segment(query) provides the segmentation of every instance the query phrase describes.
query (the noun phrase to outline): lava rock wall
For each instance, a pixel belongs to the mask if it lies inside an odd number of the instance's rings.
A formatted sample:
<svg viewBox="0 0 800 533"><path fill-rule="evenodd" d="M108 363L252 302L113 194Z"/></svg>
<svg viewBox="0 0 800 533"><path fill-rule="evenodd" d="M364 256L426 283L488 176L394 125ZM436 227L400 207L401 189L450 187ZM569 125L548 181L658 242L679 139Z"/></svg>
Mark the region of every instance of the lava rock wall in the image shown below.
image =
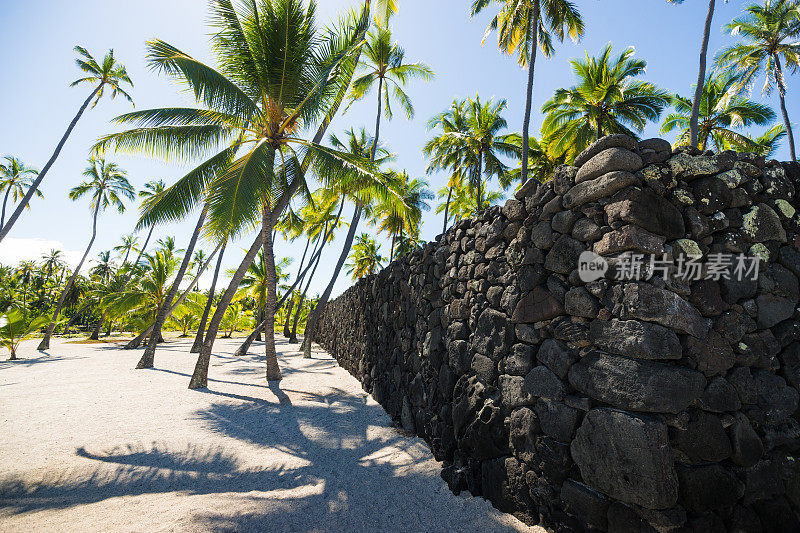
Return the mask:
<svg viewBox="0 0 800 533"><path fill-rule="evenodd" d="M315 337L403 427L423 437L444 466L442 475L452 489L486 497L499 509L562 531L799 531L800 490L798 388L800 384L800 219L796 194L800 192L800 167L744 153L675 151L662 139L639 141L619 134L602 138L576 157L575 166L560 166L545 184L530 182L502 207L494 207L457 224L435 241L361 280L325 308ZM632 253L678 261L690 255L746 254L761 261L758 280L653 278L645 280L617 280L614 274ZM586 283L578 275L579 255L590 249L611 264L605 277Z"/></svg>

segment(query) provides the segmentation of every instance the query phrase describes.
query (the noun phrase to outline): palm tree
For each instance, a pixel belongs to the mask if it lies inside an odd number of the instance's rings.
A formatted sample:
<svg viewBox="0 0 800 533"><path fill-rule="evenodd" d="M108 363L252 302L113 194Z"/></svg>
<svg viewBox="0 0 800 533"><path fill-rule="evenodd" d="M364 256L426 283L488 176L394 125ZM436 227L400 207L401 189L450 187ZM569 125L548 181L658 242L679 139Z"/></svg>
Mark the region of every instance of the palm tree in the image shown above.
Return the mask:
<svg viewBox="0 0 800 533"><path fill-rule="evenodd" d="M96 265L90 269L90 275L96 277L102 282L108 282L114 271L114 266L111 260L111 251L103 251L98 254L98 258L96 261Z"/></svg>
<svg viewBox="0 0 800 533"><path fill-rule="evenodd" d="M395 191L402 200L402 205L393 199L389 202L378 202L373 213L373 218L378 225L379 231L388 233L391 237L390 262L394 259L397 242L403 242L405 235L415 236L419 234L422 211L430 211L430 206L426 201L435 198L428 188L427 181L415 178L411 179L405 170L396 174L396 180Z"/></svg>
<svg viewBox="0 0 800 533"><path fill-rule="evenodd" d="M27 166L18 158L11 156L5 156L6 164L0 164L0 193L5 192L2 208L2 215L0 215L0 228L4 227L6 209L9 196L12 198L12 205L22 199L34 182L34 177L39 173L34 169ZM36 190L35 193L38 197L43 197L41 191Z"/></svg>
<svg viewBox="0 0 800 533"><path fill-rule="evenodd" d="M138 192L138 196L142 199L142 203L141 208L143 212L145 211L160 198L161 194L166 190L166 185L164 181L160 179L158 180L152 180L144 184L143 189ZM155 222L149 226L148 233L144 243L139 252L135 263L138 264L142 256L145 252L152 236L155 226Z"/></svg>
<svg viewBox="0 0 800 533"><path fill-rule="evenodd" d="M548 58L554 54L553 35L562 43L566 32L575 43L581 38L584 32L584 23L580 13L575 4L567 0L474 0L471 9L472 17L479 13L490 4L501 4L500 11L492 20L485 33L482 44L493 30L498 32L498 46L505 54L512 55L517 54L520 67L528 67L528 75L526 95L526 104L522 132L522 152L521 181L523 185L527 180L529 152L529 127L531 114L535 64L537 48Z"/></svg>
<svg viewBox="0 0 800 533"><path fill-rule="evenodd" d="M221 241L257 227L262 228L232 278L211 320L190 385L191 389L205 387L211 349L225 311L259 249L263 249L270 271L274 271L272 229L297 190L305 190L305 171L312 166L321 182L333 181L346 174L359 173L365 180L374 179L370 165L319 144L350 83L356 54L367 26L368 11L341 21L340 27L321 32L314 27L315 1L305 9L302 0L261 0L237 9L230 0L217 0L211 7L215 30L212 41L221 69L209 67L161 40L148 43L150 65L189 84L200 104L200 109L173 108L149 110L118 117L117 122L136 124L138 128L104 137L97 147L112 146L118 150L137 151L188 161L211 149L224 148L165 191L159 203L139 223L178 219L200 201L208 208L208 231ZM268 337L265 347L268 380L281 379L273 339ZM298 135L320 117L323 123L311 142ZM274 313L276 292L274 276L270 276L267 310Z"/></svg>
<svg viewBox="0 0 800 533"><path fill-rule="evenodd" d="M777 86L784 124L787 133L791 159L796 162L794 137L785 102L786 90L783 61L786 68L794 72L800 64L800 5L794 0L765 0L763 5L754 4L747 7L745 16L734 20L725 28L732 35L741 36L745 42L727 48L718 55L716 60L719 65L730 67L741 73L741 86L751 86L762 71L766 71L766 79L762 91L767 95Z"/></svg>
<svg viewBox="0 0 800 533"><path fill-rule="evenodd" d="M543 105L542 110L546 115L542 128L543 133L553 136L556 151L569 151L571 156L580 152L592 142L608 134L621 133L636 137L636 132L641 132L648 121L656 121L671 99L667 92L651 83L632 80L645 72L647 61L633 57L635 49L629 48L615 58L611 57L612 47L610 43L598 58L590 58L587 53L585 61L575 60L570 61L579 84L568 89L557 89L553 97Z"/></svg>
<svg viewBox="0 0 800 533"><path fill-rule="evenodd" d="M461 185L453 187L445 187L436 192L439 199L447 196L450 200L449 216L455 221L459 221L463 219L471 217L479 211L496 204L504 199L504 195L498 191L486 191L483 188L481 198L476 198L475 194L467 186ZM440 204L435 211L437 214L442 213L445 209L445 204Z"/></svg>
<svg viewBox="0 0 800 533"><path fill-rule="evenodd" d="M122 290L104 296L102 302L112 316L120 317L125 314L133 313L143 318L145 323L154 321L166 298L170 284L178 264L177 259L169 250L159 250L152 254L145 255L146 265L143 275L132 282L126 284Z"/></svg>
<svg viewBox="0 0 800 533"><path fill-rule="evenodd" d="M97 221L99 213L110 206L116 207L119 213L123 213L125 209L124 199L132 200L135 196L134 190L128 181L125 172L114 163L93 157L89 161L89 165L82 174L89 179L70 190L69 198L74 201L86 195L91 196L92 228L91 238L81 259L63 290L54 311L52 321L37 349L44 350L49 349L49 342L65 299L76 279L91 249L97 234Z"/></svg>
<svg viewBox="0 0 800 533"><path fill-rule="evenodd" d="M504 189L512 183L507 166L501 161L500 156L513 157L516 152L516 146L508 142L506 136L500 134L508 125L502 115L508 105L504 99L496 102L492 99L484 103L477 95L474 100L454 101L449 110L430 121L429 127L441 127L443 131L426 144L424 152L433 158L428 170L449 169L452 173L448 186L448 197L452 197L452 191L457 187L462 187L465 178L476 200L476 205L480 206L484 193L483 181L496 177ZM444 206L447 212L450 201Z"/></svg>
<svg viewBox="0 0 800 533"><path fill-rule="evenodd" d="M718 73L711 72L703 85L698 126L698 148L705 150L712 141L718 152L734 147L739 148L747 147L749 151L755 150L755 145L740 129L755 125L764 126L775 121L775 112L767 106L750 100L739 92L740 77L731 71L723 71ZM692 103L687 99L676 95L673 99L674 113L668 115L661 129L662 134L678 130L678 139L675 144L685 144L689 137L690 118Z"/></svg>
<svg viewBox="0 0 800 533"><path fill-rule="evenodd" d="M216 287L226 246L226 243L223 243L220 249L211 284L207 298L205 307L201 318L193 345L190 350L190 353L198 353L203 345L204 333L211 307L213 305Z"/></svg>
<svg viewBox="0 0 800 533"><path fill-rule="evenodd" d="M454 99L449 109L431 118L428 123L428 132L437 128L442 128L442 133L429 140L423 148L423 153L431 159L425 173L430 174L440 170L451 171L447 186L446 202L436 212L444 212L444 220L442 233L446 233L449 217L449 209L453 188L457 186L463 186L465 169L462 160L463 153L461 139L468 130L466 115L466 100Z"/></svg>
<svg viewBox="0 0 800 533"><path fill-rule="evenodd" d="M17 360L17 348L21 342L32 335L48 323L48 317L44 315L37 317L29 317L26 310L11 306L0 314L0 346L7 348L10 352L10 356L9 360Z"/></svg>
<svg viewBox="0 0 800 533"><path fill-rule="evenodd" d="M699 118L700 100L702 96L702 85L706 77L707 59L708 44L710 36L711 26L715 10L715 0L709 0L709 4L701 44L699 63L699 68L692 105L689 126L689 141L691 147L697 148L698 144L698 124ZM682 4L685 0L667 0L669 3Z"/></svg>
<svg viewBox="0 0 800 533"><path fill-rule="evenodd" d="M4 239L13 226L23 210L27 207L31 198L37 193L39 186L56 159L78 121L90 103L94 100L92 108L96 106L103 94L106 86L110 87L112 100L119 94L133 104L133 99L120 87L124 83L133 85L126 71L125 67L114 58L113 50L109 50L101 64L96 61L84 47L76 46L74 50L81 56L76 59L77 66L89 75L72 82L71 87L86 83L94 84L94 88L82 105L65 132L52 155L31 185L5 225L0 228L0 243Z"/></svg>
<svg viewBox="0 0 800 533"><path fill-rule="evenodd" d="M127 263L128 258L131 251L136 249L138 242L138 238L132 234L130 235L123 235L121 244L114 247L113 250L119 254L123 256L123 265Z"/></svg>
<svg viewBox="0 0 800 533"><path fill-rule="evenodd" d="M380 247L376 242L375 238L366 233L362 233L357 239L353 247L350 257L351 262L347 264L347 274L351 276L354 281L364 276L377 273L386 259L379 254Z"/></svg>
<svg viewBox="0 0 800 533"><path fill-rule="evenodd" d="M316 307L309 317L305 330L306 334L303 345L304 357L310 359L313 331L322 309L327 302L351 248L359 222L365 212L369 212L378 198L389 203L392 196L399 204L400 200L392 190L392 182L395 177L388 173L382 175L383 181L377 184L371 181L366 183L359 179L358 174L353 174L347 179L340 180L330 189L330 193L342 196L342 202L346 196L355 204L353 214L340 256L334 268L333 274ZM331 145L358 158L369 157L372 163L379 166L392 158L387 151L379 148L376 138L370 138L363 128L358 134L352 129L348 131L346 141L339 140L335 135L331 135ZM379 120L375 130L379 132Z"/></svg>

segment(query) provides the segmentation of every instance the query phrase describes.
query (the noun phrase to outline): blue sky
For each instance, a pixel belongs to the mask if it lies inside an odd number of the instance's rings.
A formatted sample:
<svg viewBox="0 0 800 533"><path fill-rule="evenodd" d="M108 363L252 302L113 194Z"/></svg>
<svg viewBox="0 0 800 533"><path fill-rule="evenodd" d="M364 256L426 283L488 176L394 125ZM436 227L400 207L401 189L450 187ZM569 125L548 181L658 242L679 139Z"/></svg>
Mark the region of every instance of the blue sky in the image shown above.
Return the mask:
<svg viewBox="0 0 800 533"><path fill-rule="evenodd" d="M0 89L0 155L12 154L41 169L90 88L69 88L69 83L79 77L72 49L78 43L100 58L109 47L125 65L136 85L131 91L137 109L194 103L180 87L146 69L144 42L152 38L160 38L196 57L213 63L208 44L207 5L203 0L83 0L76 2L36 0L4 0L0 9L0 43L3 78ZM438 73L431 83L414 82L407 88L416 108L416 118L409 122L399 115L382 127L381 137L397 157L395 167L407 169L412 176L424 177L427 164L420 151L429 136L425 124L431 116L447 108L454 97L507 98L509 132L521 130L526 74L513 59L498 53L492 36L482 48L481 41L490 14L470 20L468 0L400 0L400 12L392 21L395 39L404 47L409 61L424 61ZM569 60L587 52L596 56L608 42L613 43L615 52L634 45L637 55L649 61L645 79L689 97L697 72L699 42L707 7L706 1L694 0L677 7L662 0L576 0L586 23L586 34L581 42L559 44L555 57L537 61L532 131L537 132L543 118L538 111L556 88L574 84ZM0 262L9 263L24 258L35 259L52 246L66 250L70 259L78 258L89 237L90 219L88 201L70 202L66 192L80 181L89 148L100 135L115 130L108 120L131 109L127 101L106 99L85 114L41 187L46 199L35 201L0 247ZM131 182L138 188L150 179L161 178L172 184L188 167L136 156L108 155L128 171ZM102 215L98 236L91 257L118 244L121 235L131 232L136 222L136 209L129 209L123 216L111 211ZM374 125L374 94L335 120L329 132ZM710 44L711 54L732 42L721 27L739 14L745 2L718 3ZM319 24L324 24L346 8L355 4L355 0L319 0ZM311 290L320 292L328 281L341 244L337 240L319 270ZM800 77L794 76L788 81L788 113L796 124L800 115ZM185 245L194 220L157 228L156 237L174 235L180 245ZM431 240L441 230L441 217L433 213L437 199L423 219L423 239ZM235 267L253 237L247 236L226 254L225 268ZM278 243L277 255L299 258L304 243ZM779 110L777 96L762 97L757 91L752 97ZM427 176L434 191L445 185L446 175ZM352 283L343 273L334 292L339 293ZM643 136L658 136L658 124L650 124ZM777 158L788 159L788 149L783 145ZM388 243L383 242L383 253L388 256ZM201 285L210 283L209 274Z"/></svg>

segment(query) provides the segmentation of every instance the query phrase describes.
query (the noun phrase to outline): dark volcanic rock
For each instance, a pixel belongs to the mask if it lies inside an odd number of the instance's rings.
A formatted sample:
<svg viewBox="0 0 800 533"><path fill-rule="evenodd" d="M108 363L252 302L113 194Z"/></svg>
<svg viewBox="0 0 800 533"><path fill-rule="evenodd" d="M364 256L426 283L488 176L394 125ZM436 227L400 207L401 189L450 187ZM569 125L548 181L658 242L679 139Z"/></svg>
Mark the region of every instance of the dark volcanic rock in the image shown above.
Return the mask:
<svg viewBox="0 0 800 533"><path fill-rule="evenodd" d="M664 359L680 359L682 355L682 350L679 338L674 332L660 325L634 320L625 321L613 319L609 321L595 320L590 324L590 339L595 346L608 352L634 358L655 360Z"/></svg>
<svg viewBox="0 0 800 533"><path fill-rule="evenodd" d="M675 504L678 496L678 482L669 445L666 425L651 417L636 415L609 409L592 409L585 417L572 442L571 452L584 480L593 488L616 499L651 509L665 509Z"/></svg>
<svg viewBox="0 0 800 533"><path fill-rule="evenodd" d="M683 410L703 393L706 381L702 374L682 367L598 353L592 353L571 367L569 373L569 382L575 389L597 400L620 408L644 412L677 413Z"/></svg>

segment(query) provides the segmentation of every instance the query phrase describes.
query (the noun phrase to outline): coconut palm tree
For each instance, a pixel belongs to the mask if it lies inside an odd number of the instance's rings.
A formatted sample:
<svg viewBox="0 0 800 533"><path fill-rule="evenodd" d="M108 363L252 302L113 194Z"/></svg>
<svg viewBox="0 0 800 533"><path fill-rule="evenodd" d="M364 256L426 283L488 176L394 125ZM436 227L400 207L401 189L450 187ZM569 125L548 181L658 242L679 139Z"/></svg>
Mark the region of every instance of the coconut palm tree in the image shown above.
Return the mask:
<svg viewBox="0 0 800 533"><path fill-rule="evenodd" d="M148 43L150 65L184 82L193 89L201 108L173 108L149 110L117 117L118 122L138 125L132 130L106 136L97 144L121 150L143 152L180 160L191 160L213 148L216 153L164 192L160 201L139 223L178 219L201 201L208 209L208 231L221 241L257 227L261 229L232 278L211 320L190 387L205 387L211 349L226 307L230 304L240 282L260 248L265 254L269 270L274 270L272 231L279 217L299 190L305 190L305 171L311 167L323 183L357 173L365 180L375 180L370 165L319 144L350 83L356 57L367 25L368 10L343 20L338 27L319 32L314 22L316 2L309 2L307 9L302 0L257 0L248 5L235 5L229 0L217 0L211 8L215 32L211 39L220 67L217 71L161 40ZM268 337L265 347L268 380L281 379L273 339ZM300 135L319 118L323 124L311 142ZM267 311L274 312L276 287L271 275Z"/></svg>
<svg viewBox="0 0 800 533"><path fill-rule="evenodd" d="M141 209L143 213L148 210L150 206L157 202L161 195L166 189L166 185L164 181L160 179L158 180L152 180L144 184L143 189L138 192L138 196L142 199ZM156 224L154 223L149 226L148 233L144 243L140 249L135 263L138 264L143 254L145 253L151 238Z"/></svg>
<svg viewBox="0 0 800 533"><path fill-rule="evenodd" d="M113 50L109 50L101 63L97 62L86 49L77 45L74 50L79 56L76 60L76 65L88 75L73 82L71 87L87 83L95 86L80 108L65 132L52 155L28 189L7 222L0 229L0 243L4 239L32 198L37 192L42 181L57 158L72 131L86 109L93 100L92 108L94 108L102 97L106 88L110 88L112 100L119 94L133 104L133 100L122 87L122 83L133 85L124 66L115 59Z"/></svg>
<svg viewBox="0 0 800 533"><path fill-rule="evenodd" d="M327 302L352 246L358 224L364 214L368 216L376 201L396 202L399 207L401 200L394 191L393 184L397 177L389 173L384 173L380 183L371 182L363 183L355 173L348 179L342 179L329 189L329 194L337 195L351 200L355 206L342 251L334 268L333 274L321 297L317 306L309 317L305 330L306 334L303 345L304 357L310 359L313 332L321 310ZM392 159L387 151L378 147L377 139L369 136L363 128L357 133L352 129L347 132L346 140L341 140L334 135L331 136L331 145L358 158L368 157L372 163L378 166ZM379 132L379 120L375 130Z"/></svg>
<svg viewBox="0 0 800 533"><path fill-rule="evenodd" d="M741 37L745 42L728 47L718 54L716 61L719 65L734 69L741 74L741 87L750 86L765 71L766 77L762 92L768 94L777 86L784 126L787 133L791 159L796 162L795 144L791 124L786 107L786 86L784 67L794 73L800 65L800 4L795 0L764 0L763 5L757 4L749 5L745 10L747 15L736 19L726 26L726 30L732 35Z"/></svg>
<svg viewBox="0 0 800 533"><path fill-rule="evenodd" d="M495 205L505 198L502 192L496 191L487 191L482 188L481 197L477 198L472 190L467 185L459 185L454 187L445 187L437 191L437 195L440 199L446 196L450 198L450 203L449 216L456 222L473 216L478 212L490 206ZM444 212L444 204L440 204L435 211L438 214Z"/></svg>
<svg viewBox="0 0 800 533"><path fill-rule="evenodd" d="M522 132L522 161L520 178L523 184L527 181L529 152L529 128L532 105L532 97L534 81L534 72L537 48L548 58L554 54L553 35L562 43L567 33L575 43L581 38L584 32L584 23L580 13L575 4L567 0L473 0L471 14L473 17L491 4L500 4L500 11L492 20L485 33L482 45L492 31L497 31L499 49L509 55L517 54L519 67L528 68L525 111Z"/></svg>
<svg viewBox="0 0 800 533"><path fill-rule="evenodd" d="M100 212L110 207L114 207L122 214L125 210L124 199L132 200L135 196L134 190L127 179L125 171L112 162L107 162L102 158L94 158L89 159L89 165L82 174L89 179L70 190L69 198L74 201L87 195L91 197L92 227L91 237L82 257L63 290L53 313L52 321L48 327L44 336L38 347L39 351L49 349L49 343L64 301L76 279L89 253L97 235L97 220Z"/></svg>
<svg viewBox="0 0 800 533"><path fill-rule="evenodd" d="M134 314L148 323L154 321L165 300L178 264L177 258L168 250L163 249L144 256L146 264L142 276L126 284L122 290L102 296L102 306L107 309L111 316L120 317L126 314Z"/></svg>
<svg viewBox="0 0 800 533"><path fill-rule="evenodd" d="M30 187L32 187L34 180L34 176L38 175L38 171L25 165L20 159L12 156L5 156L5 164L0 164L0 193L5 191L0 218L0 228L4 227L7 203L10 196L12 200L12 205L16 203L25 196ZM40 190L36 190L34 194L38 197L44 197Z"/></svg>
<svg viewBox="0 0 800 533"><path fill-rule="evenodd" d="M215 292L221 266L227 243L223 243L220 249L213 276L211 285L209 289L205 306L198 328L193 345L190 350L190 353L199 353L203 344L205 329L211 308L214 302Z"/></svg>
<svg viewBox="0 0 800 533"><path fill-rule="evenodd" d="M427 181L415 178L411 179L406 171L396 173L395 193L403 200L399 206L397 201L383 202L378 202L372 215L378 227L379 232L386 232L392 237L389 262L393 261L397 242L403 242L404 236L409 235L418 235L423 211L430 211L430 206L426 201L435 198L428 188Z"/></svg>
<svg viewBox="0 0 800 533"><path fill-rule="evenodd" d="M437 208L436 213L444 212L444 220L442 233L446 232L449 218L449 209L453 188L459 186L463 186L466 169L462 161L463 153L461 139L468 130L466 115L466 100L454 99L449 109L431 118L428 123L428 132L440 127L442 132L428 141L423 148L423 153L431 160L426 170L428 174L442 170L451 172L449 180L448 178L446 201L441 209Z"/></svg>
<svg viewBox="0 0 800 533"><path fill-rule="evenodd" d="M136 249L138 244L138 238L131 234L129 235L124 235L121 240L121 244L114 247L113 250L119 254L122 258L122 265L127 264L127 262L130 252Z"/></svg>
<svg viewBox="0 0 800 533"><path fill-rule="evenodd" d="M734 147L741 148L747 147L747 151L755 151L755 145L741 129L754 125L763 126L772 123L777 115L767 106L750 100L739 92L740 76L730 71L710 72L703 86L698 127L698 148L706 150L712 142L718 152ZM687 99L676 95L673 99L674 112L666 117L661 129L662 134L678 130L677 145L686 144L689 138L692 102Z"/></svg>
<svg viewBox="0 0 800 533"><path fill-rule="evenodd" d="M651 83L633 80L645 72L647 61L634 58L634 48L628 48L615 58L611 57L612 47L609 43L598 58L590 58L587 52L585 61L575 60L571 62L578 84L568 89L557 89L553 97L543 105L542 110L546 115L542 128L543 133L554 138L554 151L568 150L577 154L592 142L607 134L621 133L636 137L644 128L647 122L657 120L672 98L667 92Z"/></svg>
<svg viewBox="0 0 800 533"><path fill-rule="evenodd" d="M112 275L115 269L111 257L111 251L103 251L98 254L95 267L94 265L90 270L90 275L96 277L102 282L108 282Z"/></svg>
<svg viewBox="0 0 800 533"><path fill-rule="evenodd" d="M783 139L786 135L786 131L782 125L779 124L774 126L760 135L753 137L747 136L751 140L745 145L738 145L734 144L731 148L737 151L751 150L766 158L770 158L774 155Z"/></svg>
<svg viewBox="0 0 800 533"><path fill-rule="evenodd" d="M698 144L698 126L700 102L702 95L702 86L706 78L707 60L708 44L710 36L711 26L715 10L715 0L709 0L709 4L705 22L703 35L701 45L699 63L699 68L692 105L689 127L689 140L690 146L697 148ZM677 4L682 4L685 0L666 0L670 3Z"/></svg>
<svg viewBox="0 0 800 533"><path fill-rule="evenodd" d="M379 254L380 247L376 242L375 238L366 233L362 233L357 239L353 247L350 257L350 263L347 264L347 274L351 276L354 281L364 276L377 273L380 268L382 268L385 258Z"/></svg>

